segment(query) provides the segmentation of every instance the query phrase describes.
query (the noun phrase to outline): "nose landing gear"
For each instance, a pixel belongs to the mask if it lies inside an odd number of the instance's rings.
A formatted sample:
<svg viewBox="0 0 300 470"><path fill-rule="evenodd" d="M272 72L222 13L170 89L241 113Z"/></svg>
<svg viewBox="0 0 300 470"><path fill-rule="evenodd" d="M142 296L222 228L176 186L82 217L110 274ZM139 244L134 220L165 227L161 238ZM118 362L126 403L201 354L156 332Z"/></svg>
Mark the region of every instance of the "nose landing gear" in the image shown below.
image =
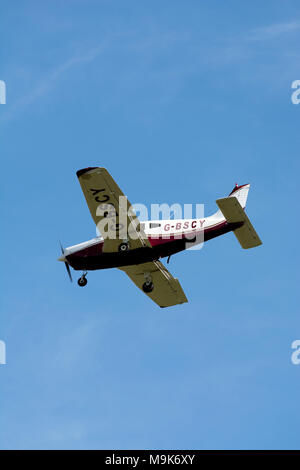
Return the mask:
<svg viewBox="0 0 300 470"><path fill-rule="evenodd" d="M84 272L80 278L79 278L77 282L80 287L83 287L87 285L87 280L86 278L87 272Z"/></svg>

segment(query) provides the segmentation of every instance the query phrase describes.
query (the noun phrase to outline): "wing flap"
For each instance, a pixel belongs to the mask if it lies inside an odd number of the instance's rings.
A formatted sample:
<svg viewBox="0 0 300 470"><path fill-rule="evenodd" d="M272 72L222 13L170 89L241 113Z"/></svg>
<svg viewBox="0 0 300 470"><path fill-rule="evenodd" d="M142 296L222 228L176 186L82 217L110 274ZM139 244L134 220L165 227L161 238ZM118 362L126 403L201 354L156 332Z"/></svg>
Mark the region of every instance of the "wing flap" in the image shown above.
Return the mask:
<svg viewBox="0 0 300 470"><path fill-rule="evenodd" d="M120 269L125 272L136 285L140 289L143 291L143 285L147 276L151 276L154 287L153 291L145 294L150 298L158 305L162 308L184 303L188 301L182 288L178 280L174 278L160 261L152 261L154 262L149 262L138 265L121 267Z"/></svg>

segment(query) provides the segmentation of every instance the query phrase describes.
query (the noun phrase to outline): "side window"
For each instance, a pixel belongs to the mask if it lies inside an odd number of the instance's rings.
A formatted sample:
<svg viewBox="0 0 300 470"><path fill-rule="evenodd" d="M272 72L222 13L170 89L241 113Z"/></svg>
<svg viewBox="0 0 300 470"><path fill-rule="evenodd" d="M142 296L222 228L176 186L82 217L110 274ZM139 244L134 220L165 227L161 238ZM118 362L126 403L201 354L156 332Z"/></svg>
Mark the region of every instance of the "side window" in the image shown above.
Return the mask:
<svg viewBox="0 0 300 470"><path fill-rule="evenodd" d="M157 228L161 227L161 224L157 223L150 223L150 229Z"/></svg>

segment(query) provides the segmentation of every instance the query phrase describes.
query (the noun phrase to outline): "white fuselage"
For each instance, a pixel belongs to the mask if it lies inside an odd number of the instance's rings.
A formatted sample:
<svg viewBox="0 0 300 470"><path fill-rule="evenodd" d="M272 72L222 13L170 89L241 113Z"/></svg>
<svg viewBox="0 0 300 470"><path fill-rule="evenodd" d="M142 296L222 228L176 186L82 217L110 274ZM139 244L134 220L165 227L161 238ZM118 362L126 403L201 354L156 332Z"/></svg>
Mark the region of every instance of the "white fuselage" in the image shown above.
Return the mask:
<svg viewBox="0 0 300 470"><path fill-rule="evenodd" d="M157 220L141 221L141 226L150 241L153 240L163 238L166 242L171 239L183 237L187 234L197 233L201 232L205 233L205 230L217 227L226 220L220 211L208 217L197 219L175 219ZM99 243L104 240L102 236L97 236L97 237L75 245L65 248L65 256L72 254Z"/></svg>

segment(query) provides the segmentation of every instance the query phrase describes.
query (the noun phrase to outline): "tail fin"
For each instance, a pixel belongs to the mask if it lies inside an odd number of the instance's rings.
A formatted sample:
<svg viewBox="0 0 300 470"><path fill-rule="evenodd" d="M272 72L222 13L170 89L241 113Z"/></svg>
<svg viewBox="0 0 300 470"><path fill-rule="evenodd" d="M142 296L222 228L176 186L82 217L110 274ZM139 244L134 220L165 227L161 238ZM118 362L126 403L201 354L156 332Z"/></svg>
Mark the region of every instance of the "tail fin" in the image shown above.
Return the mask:
<svg viewBox="0 0 300 470"><path fill-rule="evenodd" d="M234 188L231 192L228 197L236 197L243 209L244 209L246 205L248 194L250 188L250 184L247 184L239 186L237 183ZM223 218L223 214L221 210L219 210L211 217L218 218Z"/></svg>
<svg viewBox="0 0 300 470"><path fill-rule="evenodd" d="M261 245L262 243L259 237L246 214L243 208L242 204L246 204L247 194L248 196L249 185L245 185L245 186L233 191L228 198L220 199L216 201L218 206L225 218L228 223L240 224L236 229L233 230L233 231L239 242L244 249L252 248ZM235 195L235 191L239 191L238 197L231 197Z"/></svg>
<svg viewBox="0 0 300 470"><path fill-rule="evenodd" d="M237 183L234 188L229 195L229 197L235 197L238 201L243 209L247 206L246 205L248 194L250 188L250 184L245 184L240 186L239 187Z"/></svg>

